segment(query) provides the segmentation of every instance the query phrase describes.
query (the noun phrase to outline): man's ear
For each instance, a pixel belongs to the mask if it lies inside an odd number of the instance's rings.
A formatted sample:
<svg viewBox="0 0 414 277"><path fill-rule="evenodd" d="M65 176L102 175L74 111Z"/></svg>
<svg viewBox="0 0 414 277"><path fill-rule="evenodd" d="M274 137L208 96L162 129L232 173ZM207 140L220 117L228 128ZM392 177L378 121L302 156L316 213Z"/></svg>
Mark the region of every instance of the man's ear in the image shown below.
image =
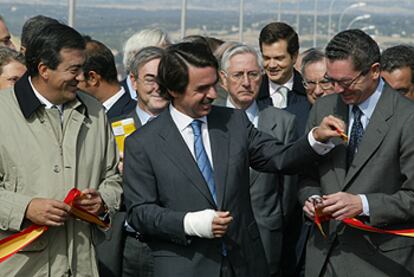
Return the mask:
<svg viewBox="0 0 414 277"><path fill-rule="evenodd" d="M137 79L131 71L129 74L129 78L130 76L132 87L136 90L134 91L138 91L136 81L137 83Z"/></svg>
<svg viewBox="0 0 414 277"><path fill-rule="evenodd" d="M88 75L88 81L89 85L94 86L99 86L99 84L102 78L101 79L101 75L94 71L89 71L87 75Z"/></svg>
<svg viewBox="0 0 414 277"><path fill-rule="evenodd" d="M49 70L49 68L42 62L41 61L38 65L38 72L40 77L45 80L48 80Z"/></svg>
<svg viewBox="0 0 414 277"><path fill-rule="evenodd" d="M225 72L221 70L219 73L220 80L219 84L224 90L228 91L228 82L226 77L226 73Z"/></svg>

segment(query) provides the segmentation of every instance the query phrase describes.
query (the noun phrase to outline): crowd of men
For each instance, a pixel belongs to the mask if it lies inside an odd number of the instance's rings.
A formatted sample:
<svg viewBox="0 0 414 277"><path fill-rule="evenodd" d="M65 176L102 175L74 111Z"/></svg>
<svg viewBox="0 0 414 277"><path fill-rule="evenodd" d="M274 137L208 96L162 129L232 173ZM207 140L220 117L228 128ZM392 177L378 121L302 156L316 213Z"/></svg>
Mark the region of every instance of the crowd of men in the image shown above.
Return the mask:
<svg viewBox="0 0 414 277"><path fill-rule="evenodd" d="M46 232L0 264L0 276L138 276L153 277L186 276L190 277L317 276L414 276L414 241L409 235L389 234L401 230L409 234L414 221L414 135L414 47L400 44L380 52L378 45L368 34L356 29L343 31L335 35L323 49L300 50L298 33L286 23L272 22L263 27L258 38L259 50L241 43L200 36L190 36L176 43L162 29L145 29L132 35L125 43L123 62L128 74L120 81L112 52L105 44L79 32L55 19L39 15L27 20L22 28L20 51L16 50L4 19L0 16L0 228L0 240L16 234L33 224L49 227ZM71 206L63 201L69 190L75 187L83 194L74 204L109 223L111 228L102 228L71 216ZM136 130L126 138L124 152L119 151L111 124L131 119ZM369 232L351 226L343 220L351 218L382 231Z"/></svg>

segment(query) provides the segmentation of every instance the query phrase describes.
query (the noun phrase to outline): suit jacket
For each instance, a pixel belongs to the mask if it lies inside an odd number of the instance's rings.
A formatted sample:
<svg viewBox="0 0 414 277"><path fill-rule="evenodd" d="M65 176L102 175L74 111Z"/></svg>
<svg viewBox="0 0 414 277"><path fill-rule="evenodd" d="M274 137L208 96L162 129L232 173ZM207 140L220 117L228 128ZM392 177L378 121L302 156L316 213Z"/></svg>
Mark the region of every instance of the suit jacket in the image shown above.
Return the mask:
<svg viewBox="0 0 414 277"><path fill-rule="evenodd" d="M370 216L360 219L375 227L390 229L407 228L413 228L414 216L413 210L414 200L414 104L393 90L386 84L365 132L353 161L348 170L346 170L346 146L342 143L328 154L327 158L311 169L315 174L309 174L301 181L299 197L302 203L310 196L314 194L322 195L342 191L354 194L365 194L368 200ZM306 272L307 276L318 276L325 266L325 261L333 259L345 266L336 268L337 276L414 276L414 240L410 238L366 232L349 227L337 221L331 220L324 227L329 239L324 239L316 228L311 231L307 251ZM319 123L325 115L334 114L348 122L348 108L338 95L329 95L318 100L312 109L309 120L309 129Z"/></svg>
<svg viewBox="0 0 414 277"><path fill-rule="evenodd" d="M125 93L118 100L107 112L107 118L111 120L112 118L127 114L134 110L137 104L137 101L133 100L130 95L126 90Z"/></svg>
<svg viewBox="0 0 414 277"><path fill-rule="evenodd" d="M120 210L114 214L111 224L111 228L106 234L105 240L96 246L96 250L99 270L99 276L104 277L118 277L122 276L122 267L124 247L126 235L124 227L126 216L126 212L124 203L122 203ZM133 117L136 129L140 128L142 125L140 120L137 115L137 114L134 108L129 114L119 116L111 118L110 123Z"/></svg>
<svg viewBox="0 0 414 277"><path fill-rule="evenodd" d="M281 262L284 220L292 204L296 202L297 186L297 180L296 176L283 175L279 173L264 173L251 169L250 174L250 192L253 211L259 230L271 274L279 272L281 268L280 262ZM269 106L265 107L259 107L258 130L262 131L276 138L283 143L287 144L296 140L296 131L295 116L285 111Z"/></svg>
<svg viewBox="0 0 414 277"><path fill-rule="evenodd" d="M285 110L296 115L297 128L298 136L302 136L304 134L307 121L311 105L307 99L306 92L302 82L303 81L302 77L299 72L294 69L294 73L293 84L292 90L288 92L288 100L287 107L283 110ZM260 105L269 105L273 106L272 100L269 93L269 80L266 74L265 76L264 74L257 100Z"/></svg>
<svg viewBox="0 0 414 277"><path fill-rule="evenodd" d="M285 173L291 173L299 168L303 168L307 161L319 159L305 138L293 145L285 146L270 136L255 129L243 111L218 107L213 107L207 118L211 145L215 182L217 189L217 206L213 200L207 185L195 161L171 117L168 108L149 124L142 127L139 132L135 132L126 139L124 174L125 200L128 222L141 233L148 236L148 245L153 251L155 276L193 276L204 277L219 276L222 258L222 242L226 245L228 256L237 276L268 276L269 274L260 236L253 214L250 201L249 166L259 170L270 172L283 169ZM230 211L234 219L223 239L208 239L185 236L183 221L185 213L210 209Z"/></svg>

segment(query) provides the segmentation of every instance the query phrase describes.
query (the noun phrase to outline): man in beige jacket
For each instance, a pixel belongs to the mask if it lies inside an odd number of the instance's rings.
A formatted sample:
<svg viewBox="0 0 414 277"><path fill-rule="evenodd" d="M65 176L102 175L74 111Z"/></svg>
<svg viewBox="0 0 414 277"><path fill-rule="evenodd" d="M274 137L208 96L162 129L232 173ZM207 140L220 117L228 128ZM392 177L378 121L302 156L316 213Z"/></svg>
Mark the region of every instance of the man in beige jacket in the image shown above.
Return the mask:
<svg viewBox="0 0 414 277"><path fill-rule="evenodd" d="M96 240L101 233L95 226L69 216L70 207L63 202L68 191L75 186L87 196L76 204L96 215L110 214L118 209L122 192L120 176L117 169L118 159L114 142L104 111L99 103L91 97L77 91L77 85L81 78L85 44L81 35L70 27L60 24L52 24L45 27L27 48L26 57L28 72L15 84L14 88L0 92L0 239L22 230L32 224L46 225L50 227L42 236L0 265L0 276L98 276L94 247Z"/></svg>

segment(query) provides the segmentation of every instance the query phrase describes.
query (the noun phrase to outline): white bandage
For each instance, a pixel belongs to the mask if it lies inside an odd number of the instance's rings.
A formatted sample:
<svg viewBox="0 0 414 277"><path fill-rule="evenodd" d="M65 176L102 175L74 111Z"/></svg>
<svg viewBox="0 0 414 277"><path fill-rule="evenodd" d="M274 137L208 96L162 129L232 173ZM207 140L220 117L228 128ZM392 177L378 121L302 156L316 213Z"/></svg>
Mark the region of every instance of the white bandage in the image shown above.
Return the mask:
<svg viewBox="0 0 414 277"><path fill-rule="evenodd" d="M203 238L214 238L214 235L212 231L212 224L213 220L216 215L215 211L211 209L201 210L203 211L194 212L190 212L185 215L184 220L184 230L187 235L193 236L197 236Z"/></svg>

